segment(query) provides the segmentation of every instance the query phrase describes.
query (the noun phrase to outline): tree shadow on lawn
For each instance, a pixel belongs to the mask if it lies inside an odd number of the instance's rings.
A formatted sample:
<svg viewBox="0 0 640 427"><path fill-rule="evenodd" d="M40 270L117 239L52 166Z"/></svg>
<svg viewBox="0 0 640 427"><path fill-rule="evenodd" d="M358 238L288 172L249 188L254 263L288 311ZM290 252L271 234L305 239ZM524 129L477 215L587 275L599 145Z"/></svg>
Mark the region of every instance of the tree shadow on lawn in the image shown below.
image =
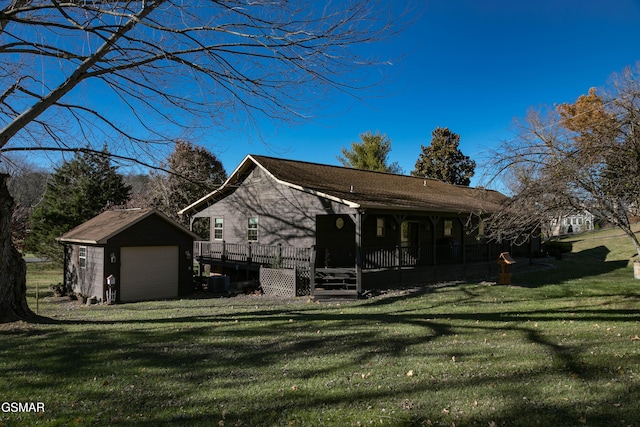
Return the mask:
<svg viewBox="0 0 640 427"><path fill-rule="evenodd" d="M618 260L606 261L607 257L611 251L605 246L596 247L575 253L565 254L562 259L553 262L553 267L536 271L517 273L513 274L512 282L514 286L518 286L532 288L558 284L568 281L575 280L607 274L623 268L627 268L628 264L628 260Z"/></svg>
<svg viewBox="0 0 640 427"><path fill-rule="evenodd" d="M614 389L598 394L598 401L581 402L544 399L537 403L528 392L526 384L544 380L550 371L563 372L568 381L585 382L610 378L610 367L584 363L583 355L588 350L577 345L560 345L531 326L534 322L566 319L568 312L561 310L537 310L514 313L453 313L433 314L422 311L341 313L342 307L324 307L303 309L275 309L248 311L233 315L189 316L145 322L135 321L79 322L88 325L105 325L104 330L68 330L63 322L55 329L16 331L3 335L8 349L29 348L29 352L19 352L22 359L15 370L7 369L6 376L18 375L35 388L57 388L54 374L68 382L84 384L81 395L73 398L84 402L82 408L57 408L74 416L88 409L96 412L100 402L117 400L117 413L98 420L104 424L156 425L173 422L206 425L224 420L226 425L283 425L307 410L320 416L326 409L339 414L352 408L366 415L368 407L377 402L393 402L396 418L388 420L389 425L419 425L427 420L438 423L489 424L528 425L537 417L546 425L580 424L585 417L589 425L605 425L622 417L630 423L634 412L630 407L637 398L638 388L629 388L627 395ZM451 350L458 358L454 370L464 366L479 367L483 357L489 364L493 353L480 354L438 345L440 340L456 335L462 341L471 339L479 331L499 335L506 332L519 334L533 352L549 354L550 361L547 366L534 365L525 371L508 367L498 373L432 374L418 372L407 378L402 360L409 349L422 348L425 363L441 363L452 357ZM494 396L508 403L491 414L484 412L474 415L472 406L455 418L453 410L433 406L434 395L443 390L460 390L459 406L464 401L473 402L474 397L463 394L470 387L488 389L485 399ZM615 321L637 318L639 310L593 310L571 317L576 321L597 319ZM385 379L344 376L368 370L376 372L375 361L382 359L399 365L386 371L392 385L384 387ZM196 405L198 414L174 414L157 407L156 383L178 412L179 406ZM254 387L257 381L267 384L260 396L242 396L246 387ZM127 421L128 415L155 413L152 421ZM411 333L388 333L380 329L395 327L400 331L410 326ZM118 328L131 324L140 324L140 329ZM157 323L162 327L148 328L149 323ZM408 400L412 409L401 408ZM234 389L237 398L228 397Z"/></svg>

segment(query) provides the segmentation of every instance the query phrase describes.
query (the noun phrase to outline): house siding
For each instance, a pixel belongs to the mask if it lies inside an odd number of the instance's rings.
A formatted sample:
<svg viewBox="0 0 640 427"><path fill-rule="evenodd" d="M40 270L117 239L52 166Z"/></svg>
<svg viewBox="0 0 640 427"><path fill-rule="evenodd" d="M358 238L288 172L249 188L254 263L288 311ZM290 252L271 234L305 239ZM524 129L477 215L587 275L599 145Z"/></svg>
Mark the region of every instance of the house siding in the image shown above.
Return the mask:
<svg viewBox="0 0 640 427"><path fill-rule="evenodd" d="M258 243L268 245L280 244L299 247L310 247L315 244L316 222L316 215L337 214L347 214L354 211L346 206L279 183L261 169L255 167L245 178L242 184L235 191L213 205L208 207L194 215L195 218L201 217L210 218L212 225L215 218L224 218L223 239L229 243L247 243L247 222L250 217L258 217ZM211 227L210 241L214 241L214 227Z"/></svg>
<svg viewBox="0 0 640 427"><path fill-rule="evenodd" d="M67 246L65 257L66 255L67 259L65 273L65 282L69 284L72 290L77 293L88 296L94 296L103 301L104 264L104 248L99 246L87 246L74 244ZM86 267L80 267L79 257L81 246L87 248Z"/></svg>

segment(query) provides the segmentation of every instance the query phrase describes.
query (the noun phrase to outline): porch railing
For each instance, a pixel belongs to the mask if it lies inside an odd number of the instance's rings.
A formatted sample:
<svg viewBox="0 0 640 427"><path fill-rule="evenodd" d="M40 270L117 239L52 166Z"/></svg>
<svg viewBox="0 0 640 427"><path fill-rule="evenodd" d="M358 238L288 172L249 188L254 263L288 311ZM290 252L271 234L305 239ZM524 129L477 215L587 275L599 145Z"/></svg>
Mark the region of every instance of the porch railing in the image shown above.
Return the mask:
<svg viewBox="0 0 640 427"><path fill-rule="evenodd" d="M490 261L497 258L499 251L490 245L482 244L468 244L463 246L459 245L448 245L401 247L371 247L363 248L363 269L377 269L394 268L458 264L472 262Z"/></svg>
<svg viewBox="0 0 640 427"><path fill-rule="evenodd" d="M426 266L436 266L496 260L500 251L492 245L480 244L468 244L466 245L447 245L404 247L366 247L362 249L362 269L381 269ZM283 268L309 268L312 259L317 259L313 255L314 248L300 248L280 245L244 244L221 242L195 241L194 246L194 256L217 261L253 264ZM355 250L342 248L333 250L325 249L318 253L318 266L337 267L355 266Z"/></svg>
<svg viewBox="0 0 640 427"><path fill-rule="evenodd" d="M308 268L311 260L311 248L301 248L278 245L265 245L249 243L243 244L222 242L195 241L194 244L194 255L196 259L200 257L213 260L254 264L284 268Z"/></svg>

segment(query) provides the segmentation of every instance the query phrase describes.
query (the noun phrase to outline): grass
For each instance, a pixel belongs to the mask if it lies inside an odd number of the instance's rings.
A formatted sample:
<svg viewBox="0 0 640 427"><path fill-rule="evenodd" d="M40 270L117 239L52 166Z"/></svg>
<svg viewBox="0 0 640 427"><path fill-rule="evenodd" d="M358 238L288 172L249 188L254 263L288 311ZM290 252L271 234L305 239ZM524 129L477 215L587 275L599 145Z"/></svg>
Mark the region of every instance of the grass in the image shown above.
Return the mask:
<svg viewBox="0 0 640 427"><path fill-rule="evenodd" d="M623 240L599 232L574 241L574 252L550 267L513 275L513 286L498 286L489 282L445 284L435 287L391 292L372 299L340 304L314 304L302 299L284 301L252 296L224 299L190 299L88 307L60 301L40 287L39 313L52 319L50 323L0 325L0 402L44 402L44 413L0 413L0 426L136 425L300 426L319 425L360 426L370 425L515 426L636 426L640 425L640 285L626 263L633 250ZM35 306L34 282L60 282L59 271L29 266L29 305Z"/></svg>

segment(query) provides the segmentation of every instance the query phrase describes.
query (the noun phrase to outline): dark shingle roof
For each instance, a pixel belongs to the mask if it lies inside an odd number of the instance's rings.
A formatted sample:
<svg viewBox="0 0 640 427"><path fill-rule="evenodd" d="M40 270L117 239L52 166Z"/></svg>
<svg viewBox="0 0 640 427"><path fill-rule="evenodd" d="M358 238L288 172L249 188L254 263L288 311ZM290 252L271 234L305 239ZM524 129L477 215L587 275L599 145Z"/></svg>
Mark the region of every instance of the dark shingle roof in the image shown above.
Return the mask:
<svg viewBox="0 0 640 427"><path fill-rule="evenodd" d="M498 210L500 203L506 199L504 195L496 191L452 185L433 179L377 172L299 161L281 159L249 154L221 188L184 209L181 214L197 209L208 201L221 195L227 187L231 187L241 176L253 167L260 167L283 184L339 201L356 208L365 208L409 210L461 213L484 213Z"/></svg>
<svg viewBox="0 0 640 427"><path fill-rule="evenodd" d="M152 215L157 215L172 225L191 235L196 236L192 233L156 209L149 208L147 209L131 209L107 211L102 213L70 230L56 240L66 243L106 244L110 238L122 232L142 220Z"/></svg>
<svg viewBox="0 0 640 427"><path fill-rule="evenodd" d="M495 191L452 185L433 179L368 171L342 167L278 159L262 156L251 156L278 180L295 184L304 188L354 203L363 208L393 208L461 212L491 211L496 209L505 196Z"/></svg>

